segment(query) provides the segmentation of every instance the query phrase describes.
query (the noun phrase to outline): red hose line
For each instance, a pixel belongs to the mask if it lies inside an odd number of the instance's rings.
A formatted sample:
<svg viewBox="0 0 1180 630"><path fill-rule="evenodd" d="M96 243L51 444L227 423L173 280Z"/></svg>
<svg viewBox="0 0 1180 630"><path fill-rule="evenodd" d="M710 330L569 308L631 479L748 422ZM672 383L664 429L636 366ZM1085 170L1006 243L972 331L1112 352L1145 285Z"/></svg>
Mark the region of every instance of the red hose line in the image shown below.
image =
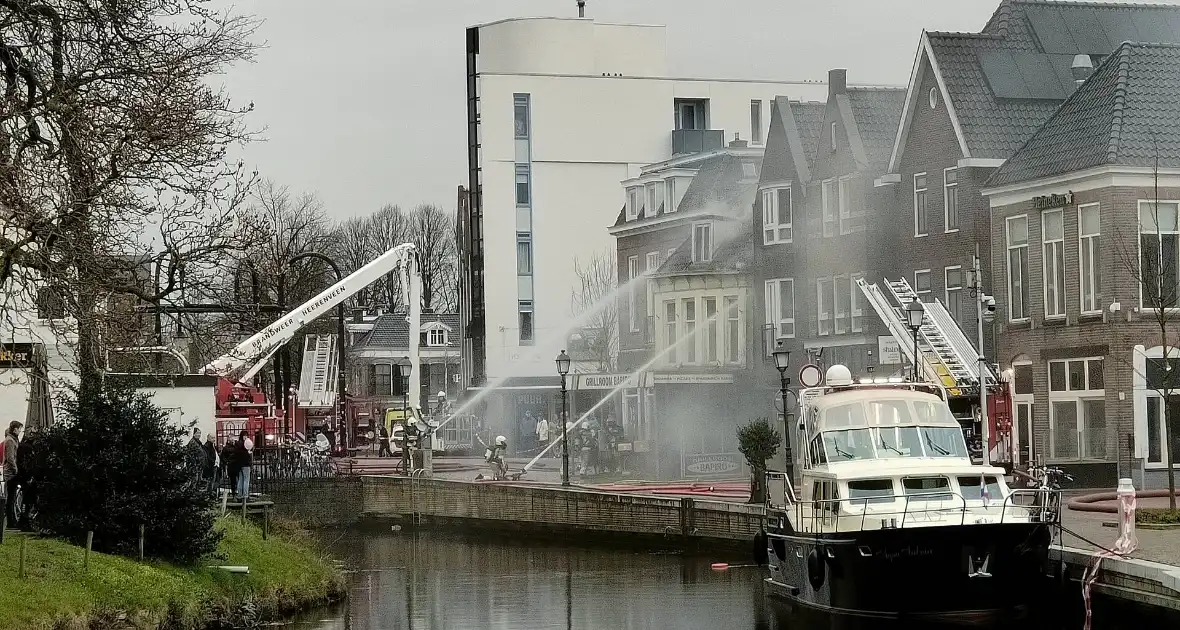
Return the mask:
<svg viewBox="0 0 1180 630"><path fill-rule="evenodd" d="M1106 503L1117 501L1117 492L1102 492L1084 495L1071 499L1067 504L1068 509L1081 512L1118 514L1118 509L1117 503L1111 504ZM1169 490L1145 490L1136 492L1136 498L1161 498L1170 496ZM1180 498L1180 492L1176 495Z"/></svg>

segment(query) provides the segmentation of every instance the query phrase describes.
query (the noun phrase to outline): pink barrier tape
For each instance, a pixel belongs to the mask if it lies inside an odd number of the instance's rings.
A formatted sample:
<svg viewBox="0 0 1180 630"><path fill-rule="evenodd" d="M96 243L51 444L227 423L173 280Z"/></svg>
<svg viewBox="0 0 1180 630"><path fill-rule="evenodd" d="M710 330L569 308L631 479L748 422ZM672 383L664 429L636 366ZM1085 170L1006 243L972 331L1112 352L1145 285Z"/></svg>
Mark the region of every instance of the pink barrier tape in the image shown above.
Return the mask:
<svg viewBox="0 0 1180 630"><path fill-rule="evenodd" d="M1088 566L1083 578L1082 586L1085 609L1084 630L1091 630L1092 607L1091 602L1091 587L1097 580L1101 563L1104 558L1125 557L1134 551L1137 546L1137 538L1135 532L1135 522L1136 498L1135 493L1121 496L1117 496L1121 507L1119 525L1119 534L1112 550L1102 550L1095 553L1093 562Z"/></svg>

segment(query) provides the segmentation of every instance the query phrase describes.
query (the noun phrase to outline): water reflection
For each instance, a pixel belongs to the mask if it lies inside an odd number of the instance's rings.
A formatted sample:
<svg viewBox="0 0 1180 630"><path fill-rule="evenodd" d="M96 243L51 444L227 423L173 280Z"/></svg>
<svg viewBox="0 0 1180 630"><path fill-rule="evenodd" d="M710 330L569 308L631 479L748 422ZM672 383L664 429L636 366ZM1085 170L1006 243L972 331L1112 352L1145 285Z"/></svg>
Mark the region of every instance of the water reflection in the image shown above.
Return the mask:
<svg viewBox="0 0 1180 630"><path fill-rule="evenodd" d="M304 630L354 630L483 628L521 630L618 628L638 630L744 628L776 630L762 606L761 572L757 567L735 568L725 572L710 571L709 562L725 558L690 558L667 554L633 553L524 544L518 541L477 541L429 533L389 534L348 536L335 545L336 555L360 570L352 576L349 602L331 613L321 613L295 625Z"/></svg>
<svg viewBox="0 0 1180 630"><path fill-rule="evenodd" d="M444 629L687 630L842 630L856 628L918 630L909 622L886 626L877 620L867 625L805 612L765 598L762 585L763 570L745 565L722 572L710 570L711 561L746 562L742 559L565 547L512 539L475 539L430 532L406 533L349 533L332 540L332 553L351 567L349 601L336 609L313 614L288 626L302 630L440 630ZM1161 617L1099 598L1095 603L1094 629L1123 630L1146 627L1180 627L1175 616ZM1070 602L1047 604L1044 613L1026 626L1037 630L1080 629L1080 597L1075 593Z"/></svg>

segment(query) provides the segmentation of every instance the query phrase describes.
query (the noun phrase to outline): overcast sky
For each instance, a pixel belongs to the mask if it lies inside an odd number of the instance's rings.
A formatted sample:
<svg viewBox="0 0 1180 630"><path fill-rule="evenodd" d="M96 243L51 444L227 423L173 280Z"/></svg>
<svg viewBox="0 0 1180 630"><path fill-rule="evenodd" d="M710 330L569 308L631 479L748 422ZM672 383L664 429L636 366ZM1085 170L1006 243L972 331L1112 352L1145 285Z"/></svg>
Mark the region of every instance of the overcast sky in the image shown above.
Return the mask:
<svg viewBox="0 0 1180 630"><path fill-rule="evenodd" d="M237 12L256 15L264 20L257 39L266 44L254 64L233 68L224 79L234 100L256 102L251 124L265 128L266 141L246 147L243 158L262 174L294 190L318 192L334 218L367 213L388 202L408 206L426 202L454 208L456 187L466 181L464 27L504 18L542 15L577 16L574 0L233 0ZM978 31L993 12L999 0L601 0L587 0L587 16L604 21L666 24L669 70L679 76L718 78L825 79L828 68L848 67L850 83L906 84L921 30Z"/></svg>

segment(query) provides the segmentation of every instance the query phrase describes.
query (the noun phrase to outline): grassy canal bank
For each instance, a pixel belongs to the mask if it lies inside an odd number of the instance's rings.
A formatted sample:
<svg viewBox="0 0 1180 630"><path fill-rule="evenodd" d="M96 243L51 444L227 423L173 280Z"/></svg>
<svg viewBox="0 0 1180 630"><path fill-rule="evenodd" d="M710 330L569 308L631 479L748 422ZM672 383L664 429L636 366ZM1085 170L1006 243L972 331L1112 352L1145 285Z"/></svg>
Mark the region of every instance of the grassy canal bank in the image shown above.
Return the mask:
<svg viewBox="0 0 1180 630"><path fill-rule="evenodd" d="M215 557L204 560L196 567L181 567L159 562L141 562L116 556L90 553L89 568L84 568L85 549L58 540L28 536L25 542L25 576L19 576L21 534L11 534L0 548L0 630L65 630L97 628L165 628L172 630L235 627L244 621L272 619L283 614L325 603L341 596L343 580L335 564L321 553L309 535L292 526L272 527L268 540L263 540L260 528L231 517L220 519L215 526L224 534ZM249 566L249 574L230 573L210 566Z"/></svg>

